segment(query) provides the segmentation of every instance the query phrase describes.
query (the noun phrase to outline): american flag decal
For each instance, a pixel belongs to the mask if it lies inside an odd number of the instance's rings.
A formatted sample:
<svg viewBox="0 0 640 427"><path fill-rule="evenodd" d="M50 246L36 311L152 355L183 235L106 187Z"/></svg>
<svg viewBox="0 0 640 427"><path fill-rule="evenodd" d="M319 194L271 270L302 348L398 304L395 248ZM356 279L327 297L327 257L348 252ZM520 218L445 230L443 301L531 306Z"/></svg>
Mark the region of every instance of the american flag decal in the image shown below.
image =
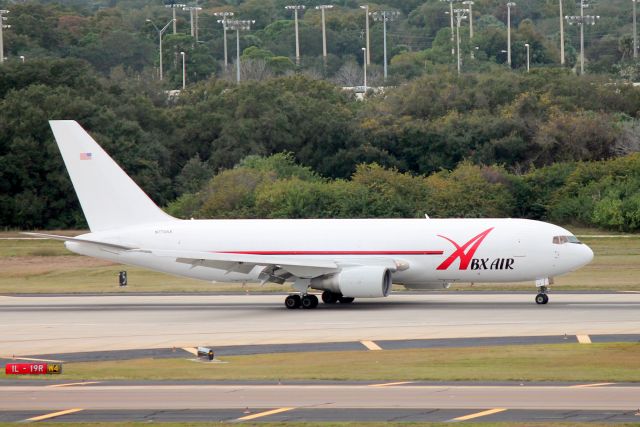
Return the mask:
<svg viewBox="0 0 640 427"><path fill-rule="evenodd" d="M92 153L90 152L82 152L84 153L80 153L80 160L91 160L92 158Z"/></svg>

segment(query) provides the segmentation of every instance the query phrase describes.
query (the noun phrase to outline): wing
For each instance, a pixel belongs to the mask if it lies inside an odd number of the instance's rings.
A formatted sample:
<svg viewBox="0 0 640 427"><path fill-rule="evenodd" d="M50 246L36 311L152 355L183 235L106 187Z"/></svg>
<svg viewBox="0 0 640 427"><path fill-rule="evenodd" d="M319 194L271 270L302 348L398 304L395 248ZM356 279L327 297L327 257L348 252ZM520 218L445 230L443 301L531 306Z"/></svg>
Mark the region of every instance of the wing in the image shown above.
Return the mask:
<svg viewBox="0 0 640 427"><path fill-rule="evenodd" d="M339 259L315 258L302 256L284 255L263 255L211 252L162 250L150 250L138 249L133 251L148 253L156 256L172 258L177 262L198 266L220 269L230 272L248 273L258 266L264 267L260 278L263 282L272 281L280 284L293 277L307 279L338 272L344 267L362 265L378 265L385 266L393 271L408 269L408 263L387 258L345 259Z"/></svg>

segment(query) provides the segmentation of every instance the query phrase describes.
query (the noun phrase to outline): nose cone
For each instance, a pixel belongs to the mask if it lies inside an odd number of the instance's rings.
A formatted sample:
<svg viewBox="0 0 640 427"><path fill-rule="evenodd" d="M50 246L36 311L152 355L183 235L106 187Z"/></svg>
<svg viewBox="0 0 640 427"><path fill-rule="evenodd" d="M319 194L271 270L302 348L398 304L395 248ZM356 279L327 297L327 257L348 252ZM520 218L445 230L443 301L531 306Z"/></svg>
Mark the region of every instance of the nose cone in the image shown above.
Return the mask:
<svg viewBox="0 0 640 427"><path fill-rule="evenodd" d="M571 263L573 264L572 269L577 269L591 262L594 258L594 254L590 247L585 244L580 244L576 245L574 244L571 248L573 253L571 257L573 262Z"/></svg>

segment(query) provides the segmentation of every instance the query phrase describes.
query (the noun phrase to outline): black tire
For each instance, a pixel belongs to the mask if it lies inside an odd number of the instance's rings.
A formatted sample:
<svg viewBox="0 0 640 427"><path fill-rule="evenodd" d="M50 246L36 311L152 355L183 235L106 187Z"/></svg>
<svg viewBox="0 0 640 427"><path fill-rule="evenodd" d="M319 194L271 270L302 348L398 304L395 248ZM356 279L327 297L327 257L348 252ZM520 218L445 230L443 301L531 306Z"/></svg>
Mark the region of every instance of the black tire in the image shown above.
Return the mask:
<svg viewBox="0 0 640 427"><path fill-rule="evenodd" d="M322 293L321 299L322 297L322 301L326 304L334 304L338 302L338 295L330 291L326 290Z"/></svg>
<svg viewBox="0 0 640 427"><path fill-rule="evenodd" d="M318 300L316 296L314 295L309 294L302 297L301 301L301 305L303 309L312 309L318 306Z"/></svg>
<svg viewBox="0 0 640 427"><path fill-rule="evenodd" d="M548 296L545 294L537 294L535 298L535 302L539 305L542 305L547 303L548 301Z"/></svg>
<svg viewBox="0 0 640 427"><path fill-rule="evenodd" d="M285 298L285 306L289 309L296 309L300 307L301 305L301 297L298 295L290 295Z"/></svg>
<svg viewBox="0 0 640 427"><path fill-rule="evenodd" d="M338 299L341 304L352 304L355 299L356 298L350 297L346 297L342 296L338 298Z"/></svg>

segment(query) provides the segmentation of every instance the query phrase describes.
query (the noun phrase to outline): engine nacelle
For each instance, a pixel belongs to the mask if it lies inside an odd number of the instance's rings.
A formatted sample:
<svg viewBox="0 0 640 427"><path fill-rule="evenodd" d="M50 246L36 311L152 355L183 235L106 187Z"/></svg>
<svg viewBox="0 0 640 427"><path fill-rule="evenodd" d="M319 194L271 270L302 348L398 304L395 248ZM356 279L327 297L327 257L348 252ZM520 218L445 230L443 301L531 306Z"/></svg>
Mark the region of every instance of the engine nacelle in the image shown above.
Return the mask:
<svg viewBox="0 0 640 427"><path fill-rule="evenodd" d="M338 273L319 277L311 280L310 286L315 289L326 290L341 294L346 297L363 298L387 297L390 292L392 284L391 272L388 268L377 266L359 266L346 268Z"/></svg>

